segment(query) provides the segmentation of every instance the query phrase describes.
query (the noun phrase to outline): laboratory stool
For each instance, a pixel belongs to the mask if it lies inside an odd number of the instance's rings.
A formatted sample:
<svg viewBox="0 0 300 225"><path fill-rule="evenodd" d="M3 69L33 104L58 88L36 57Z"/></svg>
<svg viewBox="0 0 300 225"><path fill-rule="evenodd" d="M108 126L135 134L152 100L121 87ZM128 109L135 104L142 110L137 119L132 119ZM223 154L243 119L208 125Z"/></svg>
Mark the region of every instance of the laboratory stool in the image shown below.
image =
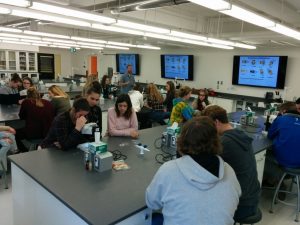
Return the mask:
<svg viewBox="0 0 300 225"><path fill-rule="evenodd" d="M259 222L260 220L261 222L262 217L262 213L260 209L258 207L257 210L256 214L253 215L245 218L241 219L235 221L234 225L238 223L239 224L241 225L246 224L251 224L251 225Z"/></svg>
<svg viewBox="0 0 300 225"><path fill-rule="evenodd" d="M273 213L273 209L276 202L277 204L277 201L290 206L296 206L296 215L295 222L298 222L299 220L300 200L300 189L299 182L300 172L300 168L283 168L283 170L284 174L282 176L276 188L271 205L271 207L269 211L271 213ZM278 193L283 193L295 195L297 196L297 201L296 205L294 204L289 203L285 201L278 199ZM292 181L291 186L289 191L285 190L281 190L280 188L286 176L290 176L292 179ZM295 181L296 181L297 187L297 192L293 192L292 190L292 186L294 182Z"/></svg>

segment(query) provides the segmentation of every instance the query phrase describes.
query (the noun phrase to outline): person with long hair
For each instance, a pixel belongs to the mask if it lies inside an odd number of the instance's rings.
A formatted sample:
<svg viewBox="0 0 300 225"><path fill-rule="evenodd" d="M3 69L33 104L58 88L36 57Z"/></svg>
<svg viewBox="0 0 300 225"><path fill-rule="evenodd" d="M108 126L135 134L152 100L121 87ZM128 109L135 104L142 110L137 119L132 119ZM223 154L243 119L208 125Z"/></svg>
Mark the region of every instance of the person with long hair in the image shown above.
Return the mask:
<svg viewBox="0 0 300 225"><path fill-rule="evenodd" d="M114 95L114 91L113 93L110 77L109 79L108 75L104 75L102 78L101 82L101 86L103 97L103 98L107 99L111 99Z"/></svg>
<svg viewBox="0 0 300 225"><path fill-rule="evenodd" d="M93 86L93 82L96 81L100 82L98 81L98 77L93 75L89 75L86 79L86 82L84 86L83 85L82 96L85 96L88 89ZM101 85L100 86L101 88Z"/></svg>
<svg viewBox="0 0 300 225"><path fill-rule="evenodd" d="M195 117L184 124L180 135L177 141L177 149L182 157L164 163L158 170L150 184L146 190L146 203L149 208L155 210L162 210L164 225L183 224L231 225L234 224L233 217L238 204L241 193L241 188L234 171L229 164L225 162L219 155L222 153L222 149L219 136L213 120L207 117Z"/></svg>
<svg viewBox="0 0 300 225"><path fill-rule="evenodd" d="M65 93L60 87L56 85L53 85L48 88L48 93L51 100L51 105L52 103L55 113L55 115L68 111L71 108L70 101L68 94Z"/></svg>
<svg viewBox="0 0 300 225"><path fill-rule="evenodd" d="M117 99L114 107L108 109L108 120L107 118L108 126L108 135L113 136L129 136L133 138L137 138L139 134L138 131L138 123L136 114L132 107L132 104L130 98L128 94L120 94Z"/></svg>
<svg viewBox="0 0 300 225"><path fill-rule="evenodd" d="M175 92L176 92L174 83L171 81L167 81L166 84L166 90L167 92L166 97L164 101L164 105L166 106L166 110L167 112L171 112L173 107L173 100L175 97Z"/></svg>
<svg viewBox="0 0 300 225"><path fill-rule="evenodd" d="M211 103L208 100L208 93L206 89L200 89L199 92L198 97L192 104L192 105L195 110L202 111Z"/></svg>
<svg viewBox="0 0 300 225"><path fill-rule="evenodd" d="M30 87L27 92L27 98L22 102L19 114L20 119L25 120L25 127L17 130L16 134L16 138L19 150L23 152L28 151L21 141L23 139L40 139L45 138L47 134L52 122L54 115L54 110L52 104L48 101L41 98L39 93L34 87Z"/></svg>
<svg viewBox="0 0 300 225"><path fill-rule="evenodd" d="M149 83L147 87L147 101L145 104L145 106L151 109L152 109L152 111L149 115L149 118L163 125L165 124L164 119L167 118L171 114L167 112L164 112L164 109L163 98L161 94L158 90L156 85L152 83Z"/></svg>
<svg viewBox="0 0 300 225"><path fill-rule="evenodd" d="M20 93L20 97L19 104L22 104L23 100L25 99L27 95L27 91L30 87L34 87L34 85L32 79L29 77L26 77L22 78L22 84L21 91L18 93Z"/></svg>

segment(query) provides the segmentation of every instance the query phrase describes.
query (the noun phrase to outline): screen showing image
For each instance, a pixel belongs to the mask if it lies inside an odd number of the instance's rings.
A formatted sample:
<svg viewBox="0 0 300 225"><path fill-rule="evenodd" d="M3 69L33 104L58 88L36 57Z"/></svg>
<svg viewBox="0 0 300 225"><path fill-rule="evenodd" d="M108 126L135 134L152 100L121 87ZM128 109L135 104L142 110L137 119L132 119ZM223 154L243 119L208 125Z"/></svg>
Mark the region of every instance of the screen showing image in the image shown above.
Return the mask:
<svg viewBox="0 0 300 225"><path fill-rule="evenodd" d="M283 88L284 84L286 71L287 57L285 56L235 56L234 60L233 77L233 84L252 86L262 87L277 88Z"/></svg>
<svg viewBox="0 0 300 225"><path fill-rule="evenodd" d="M132 73L135 75L139 74L139 55L137 54L118 54L116 55L117 67L117 72L121 73L122 74L126 73L127 69L127 65L132 65Z"/></svg>
<svg viewBox="0 0 300 225"><path fill-rule="evenodd" d="M174 79L179 79L192 80L193 78L193 56L191 55L161 55L161 68L162 76L163 78Z"/></svg>

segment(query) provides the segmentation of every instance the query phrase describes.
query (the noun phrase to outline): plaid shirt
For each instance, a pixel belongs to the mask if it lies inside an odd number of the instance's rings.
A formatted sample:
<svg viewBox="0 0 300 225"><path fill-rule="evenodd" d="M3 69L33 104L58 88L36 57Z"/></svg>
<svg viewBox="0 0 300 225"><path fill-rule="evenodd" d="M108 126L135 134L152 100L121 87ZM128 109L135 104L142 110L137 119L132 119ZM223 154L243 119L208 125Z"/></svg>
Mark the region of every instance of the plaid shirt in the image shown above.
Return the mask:
<svg viewBox="0 0 300 225"><path fill-rule="evenodd" d="M154 110L158 111L162 111L164 110L164 106L163 102L160 102L154 99L151 99L149 96L147 99L147 102L149 106L150 107Z"/></svg>
<svg viewBox="0 0 300 225"><path fill-rule="evenodd" d="M42 148L48 148L55 147L54 142L59 142L62 148L62 150L67 150L72 148L76 148L77 144L78 145L89 141L85 137L85 136L75 129L75 125L72 121L70 117L70 111L67 111L67 112L60 114L56 116L46 137L42 142L41 145Z"/></svg>

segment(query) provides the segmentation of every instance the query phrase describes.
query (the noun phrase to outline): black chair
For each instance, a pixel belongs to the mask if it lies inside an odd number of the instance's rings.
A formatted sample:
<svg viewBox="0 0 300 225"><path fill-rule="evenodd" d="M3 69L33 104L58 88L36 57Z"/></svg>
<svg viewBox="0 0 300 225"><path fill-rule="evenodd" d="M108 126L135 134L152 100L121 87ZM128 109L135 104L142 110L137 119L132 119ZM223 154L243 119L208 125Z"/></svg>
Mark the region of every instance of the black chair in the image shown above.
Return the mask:
<svg viewBox="0 0 300 225"><path fill-rule="evenodd" d="M284 204L292 206L296 206L296 215L295 222L299 222L300 201L300 189L299 182L300 172L300 168L283 168L283 171L284 173L281 178L276 188L276 190L274 194L270 210L268 211L273 214L273 210L275 203L280 202ZM278 195L279 193L283 193L295 195L297 196L297 204L292 204L282 200L278 199ZM289 176L292 178L292 182L289 191L280 189L284 180L287 177L285 176ZM297 187L297 192L293 192L292 190L292 186L294 183L294 181L296 181Z"/></svg>
<svg viewBox="0 0 300 225"><path fill-rule="evenodd" d="M257 210L256 214L253 215L242 219L237 220L236 219L234 224L238 224L237 223L241 225L246 224L250 224L252 225L259 222L260 220L261 222L262 217L262 213L260 209L258 207Z"/></svg>

